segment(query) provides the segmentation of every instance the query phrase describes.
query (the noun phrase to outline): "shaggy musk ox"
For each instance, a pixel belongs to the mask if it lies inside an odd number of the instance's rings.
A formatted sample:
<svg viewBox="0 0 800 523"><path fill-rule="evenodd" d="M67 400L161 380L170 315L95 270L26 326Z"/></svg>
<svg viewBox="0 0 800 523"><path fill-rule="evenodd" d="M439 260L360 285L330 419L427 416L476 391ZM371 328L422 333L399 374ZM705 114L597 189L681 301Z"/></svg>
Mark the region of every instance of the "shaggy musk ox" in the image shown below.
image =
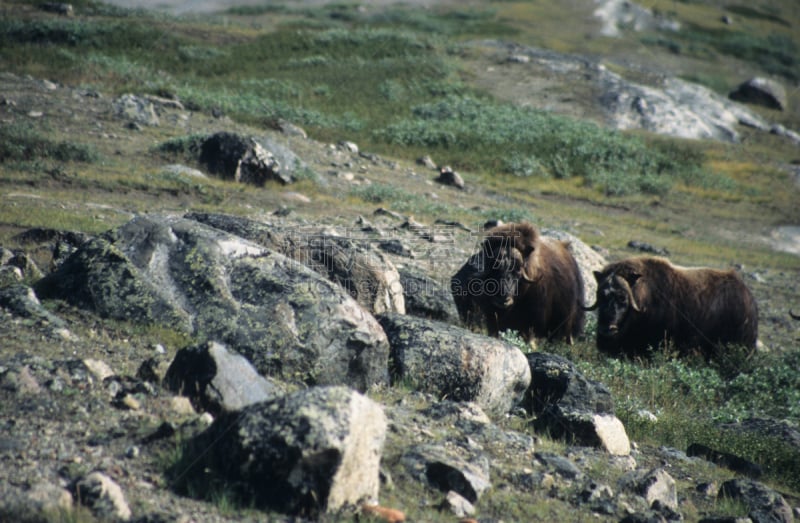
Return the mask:
<svg viewBox="0 0 800 523"><path fill-rule="evenodd" d="M567 243L540 236L539 231L528 222L503 224L488 230L482 243L481 251L473 255L451 281L451 290L462 320L469 325L484 324L490 335L496 336L502 331L510 329L518 331L528 343L535 337L572 341L582 331L584 322L583 301L583 283L577 263L567 248Z"/></svg>
<svg viewBox="0 0 800 523"><path fill-rule="evenodd" d="M596 303L585 310L598 310L597 345L600 351L608 354L634 356L644 355L668 339L682 355L697 349L707 359L718 356L721 345L733 344L756 348L758 325L757 303L742 280L734 271L705 268L684 268L673 265L666 259L646 256L633 258L610 264L595 274L598 286Z"/></svg>

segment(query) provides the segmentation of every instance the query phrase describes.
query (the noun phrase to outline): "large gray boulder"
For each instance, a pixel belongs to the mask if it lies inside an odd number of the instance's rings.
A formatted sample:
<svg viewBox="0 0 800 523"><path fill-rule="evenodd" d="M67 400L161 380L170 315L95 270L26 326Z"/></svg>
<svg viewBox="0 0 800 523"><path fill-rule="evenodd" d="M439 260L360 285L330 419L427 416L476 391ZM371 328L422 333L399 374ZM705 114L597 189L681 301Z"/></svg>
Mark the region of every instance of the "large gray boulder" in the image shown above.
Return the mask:
<svg viewBox="0 0 800 523"><path fill-rule="evenodd" d="M387 382L388 341L376 320L338 286L294 260L255 243L187 219L167 216L148 216L138 218L84 245L55 271L38 282L35 289L39 297L62 299L107 317L139 323L163 325L190 333L202 339L216 340L248 358L260 373L296 383L315 384L345 384L362 391L373 384Z"/></svg>
<svg viewBox="0 0 800 523"><path fill-rule="evenodd" d="M278 227L245 218L221 214L191 213L188 218L252 241L285 255L303 264L336 283L368 310L376 314L391 312L405 313L404 295L399 273L387 256L373 247L370 243L326 233L316 229Z"/></svg>
<svg viewBox="0 0 800 523"><path fill-rule="evenodd" d="M476 403L490 416L496 417L506 414L520 401L530 382L530 372L525 356L517 347L498 339L472 333L458 327L435 321L395 314L379 316L379 320L385 331L391 345L390 368L391 379L396 383L407 383L416 389L456 401L471 401Z"/></svg>
<svg viewBox="0 0 800 523"><path fill-rule="evenodd" d="M253 137L243 136L227 132L220 132L207 137L200 145L199 160L211 173L223 178L239 182L262 186L269 180L274 180L284 184L293 182L292 177L282 172L280 164L273 154L260 145Z"/></svg>
<svg viewBox="0 0 800 523"><path fill-rule="evenodd" d="M379 491L379 470L387 423L381 406L361 394L343 387L314 387L268 401L251 405L238 412L224 413L206 430L191 441L189 450L195 468L200 471L207 468L247 502L286 513L300 515L316 520L323 513L335 513L365 502L376 502Z"/></svg>
<svg viewBox="0 0 800 523"><path fill-rule="evenodd" d="M728 95L730 99L740 102L754 104L782 111L787 108L787 95L784 87L776 81L761 77L754 77L740 84L737 88Z"/></svg>
<svg viewBox="0 0 800 523"><path fill-rule="evenodd" d="M531 385L523 404L530 413L536 416L533 427L539 431L583 445L596 446L604 449L612 455L629 455L631 450L630 442L621 421L614 415L614 404L610 392L603 384L586 379L570 361L560 356L539 352L527 353L531 374Z"/></svg>

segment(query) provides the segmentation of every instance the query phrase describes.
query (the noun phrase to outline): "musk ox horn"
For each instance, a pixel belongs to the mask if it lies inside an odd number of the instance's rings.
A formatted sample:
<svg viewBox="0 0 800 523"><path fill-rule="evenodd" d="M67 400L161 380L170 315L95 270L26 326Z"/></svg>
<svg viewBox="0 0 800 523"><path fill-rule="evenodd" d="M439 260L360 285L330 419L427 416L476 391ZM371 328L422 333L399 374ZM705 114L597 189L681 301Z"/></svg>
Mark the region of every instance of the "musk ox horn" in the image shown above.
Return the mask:
<svg viewBox="0 0 800 523"><path fill-rule="evenodd" d="M621 276L616 276L617 283L623 288L627 295L631 304L631 306L636 312L640 312L641 310L637 303L630 285L625 278L619 277Z"/></svg>
<svg viewBox="0 0 800 523"><path fill-rule="evenodd" d="M582 310L587 311L592 311L596 310L599 306L599 304L596 300L595 303L592 305L588 306L582 305L581 308Z"/></svg>
<svg viewBox="0 0 800 523"><path fill-rule="evenodd" d="M790 308L789 313L790 317L796 320L800 320L800 314L795 314Z"/></svg>

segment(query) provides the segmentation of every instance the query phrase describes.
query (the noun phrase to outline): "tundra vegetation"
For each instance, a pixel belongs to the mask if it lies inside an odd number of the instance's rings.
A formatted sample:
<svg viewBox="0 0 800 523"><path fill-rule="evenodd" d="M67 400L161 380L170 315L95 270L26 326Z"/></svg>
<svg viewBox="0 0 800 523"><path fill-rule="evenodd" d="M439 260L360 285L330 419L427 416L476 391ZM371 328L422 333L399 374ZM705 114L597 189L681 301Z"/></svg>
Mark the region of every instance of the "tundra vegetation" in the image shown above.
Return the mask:
<svg viewBox="0 0 800 523"><path fill-rule="evenodd" d="M796 172L800 149L785 138L743 127L741 144L684 140L640 132L613 131L595 122L545 111L546 102L519 107L512 102L523 87L503 80L503 62L492 62L494 73L486 73L484 39L492 38L588 56L626 77L638 79L656 74L636 61L665 65L657 71L691 79L726 94L742 81L741 73L771 75L795 87L800 74L797 27L800 23L794 0L775 0L758 7L699 0L653 0L651 7L683 23L681 31L624 32L618 40L591 35L589 13L553 2L460 2L424 10L404 6L362 9L354 2L305 7L291 3L232 8L219 14L176 16L115 7L90 0L74 1L75 17L58 16L40 9L38 0L11 0L0 5L0 74L56 82L49 97L35 99L28 91L0 92L0 246L25 249L16 235L33 227L97 234L127 222L135 214L194 210L260 217L284 209L307 222L351 226L360 215L370 219L378 206L408 215L421 222L456 221L477 232L487 219L528 220L543 228L566 230L616 259L632 255L627 242L638 238L667 250L675 263L737 269L753 291L759 306L761 350L733 346L718 362L675 358L669 346L645 361L609 358L596 351L594 317L588 314L585 333L571 345L552 341L537 348L569 358L585 375L608 386L630 439L646 449L702 444L756 462L764 468L762 480L800 505L800 450L785 441L750 432L723 430L721 424L765 416L800 424L800 351L797 325L786 312L800 309L800 264L797 255L775 250L769 233L779 226L800 223ZM212 178L175 175L161 170L166 163L190 162L193 139L222 129L253 134L275 130L284 120L302 127L312 140L291 142L305 170L290 190L312 199L311 205L293 200L277 182L258 189ZM110 360L121 374L136 375L133 354L162 345L169 356L196 341L182 332L92 317L63 303L45 301L45 307L70 320L70 329L94 344L95 357ZM127 92L178 100L195 115L186 124L130 127L104 113L83 111L98 99L110 100ZM496 487L479 502L480 516L508 520L575 520L574 507L538 493L522 499ZM413 521L451 521L453 516L439 511L425 486L399 477L381 493L381 503L404 509ZM56 361L70 356L32 332L32 320L4 324L0 359L35 350L35 356ZM176 479L168 474L186 459L179 441L173 441L160 455L144 457L151 483L162 485ZM222 485L193 485L227 517L258 518ZM463 173L467 191L434 186L431 174L414 162L424 154ZM379 158L360 171L340 161L332 167L327 146L344 140L357 143L363 153ZM753 107L765 119L800 130L800 92L788 89L789 107L783 112ZM748 512L735 504L695 497L683 513L688 521L715 508L733 516ZM381 402L416 401L412 390L400 384L371 393ZM732 472L687 464L679 482L699 475L723 482ZM466 258L431 265L430 276L445 282ZM541 450L563 451L565 443L538 434ZM592 102L588 93L560 93L581 108ZM52 521L92 521L90 514L53 514ZM359 185L333 185L331 172L352 175ZM511 416L505 427L531 433L527 421ZM478 72L497 75L493 89L477 85ZM28 414L3 405L3 422ZM619 470L592 469L612 483ZM82 463L65 463L64 474L77 475ZM514 332L502 337L531 350ZM726 13L737 22L727 27L718 21ZM75 95L59 97L65 86ZM90 431L108 433L100 424Z"/></svg>

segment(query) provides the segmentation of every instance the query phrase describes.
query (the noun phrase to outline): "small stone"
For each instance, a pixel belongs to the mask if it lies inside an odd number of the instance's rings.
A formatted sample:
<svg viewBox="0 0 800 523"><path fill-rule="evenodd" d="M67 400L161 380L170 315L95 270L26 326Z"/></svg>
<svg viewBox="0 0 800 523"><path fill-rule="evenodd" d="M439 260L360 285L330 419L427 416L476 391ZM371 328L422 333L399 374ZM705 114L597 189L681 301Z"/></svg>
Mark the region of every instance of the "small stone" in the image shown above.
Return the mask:
<svg viewBox="0 0 800 523"><path fill-rule="evenodd" d="M126 408L132 410L141 410L141 402L133 396L129 394L125 394L119 403Z"/></svg>
<svg viewBox="0 0 800 523"><path fill-rule="evenodd" d="M456 516L461 518L475 514L475 506L458 493L452 490L447 492L443 506L451 511Z"/></svg>
<svg viewBox="0 0 800 523"><path fill-rule="evenodd" d="M115 375L114 372L108 364L100 360L90 359L84 359L83 363L91 373L99 382L103 382L105 379Z"/></svg>

